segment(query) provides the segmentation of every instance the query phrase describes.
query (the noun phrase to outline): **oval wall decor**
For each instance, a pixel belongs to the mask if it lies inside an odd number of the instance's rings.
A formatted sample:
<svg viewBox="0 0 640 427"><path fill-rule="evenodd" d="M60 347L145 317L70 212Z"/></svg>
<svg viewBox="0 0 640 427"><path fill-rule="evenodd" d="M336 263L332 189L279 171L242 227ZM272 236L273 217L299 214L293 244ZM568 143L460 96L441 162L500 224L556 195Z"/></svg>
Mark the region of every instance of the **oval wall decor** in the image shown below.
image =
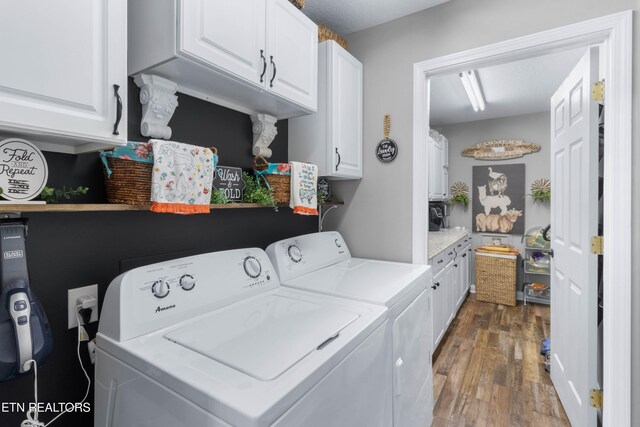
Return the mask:
<svg viewBox="0 0 640 427"><path fill-rule="evenodd" d="M526 142L522 140L509 140L503 139L501 140L492 140L479 143L462 151L462 156L468 157L472 157L479 160L504 160L522 157L523 155L537 152L541 149L540 145Z"/></svg>

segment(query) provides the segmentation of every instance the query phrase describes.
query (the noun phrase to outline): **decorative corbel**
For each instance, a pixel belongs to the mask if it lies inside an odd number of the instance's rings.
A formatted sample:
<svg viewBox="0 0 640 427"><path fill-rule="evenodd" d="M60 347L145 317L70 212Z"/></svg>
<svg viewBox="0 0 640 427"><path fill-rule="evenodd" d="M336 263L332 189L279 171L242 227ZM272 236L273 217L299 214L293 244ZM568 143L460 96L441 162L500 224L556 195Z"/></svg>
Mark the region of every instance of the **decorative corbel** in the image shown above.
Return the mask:
<svg viewBox="0 0 640 427"><path fill-rule="evenodd" d="M255 114L250 117L254 126L252 126L254 136L252 153L256 156L261 156L267 158L271 157L272 153L272 150L268 148L277 134L277 129L275 125L277 121L275 117L265 114Z"/></svg>
<svg viewBox="0 0 640 427"><path fill-rule="evenodd" d="M141 90L139 100L143 107L140 129L143 136L154 138L171 139L172 131L168 124L178 104L176 93L177 87L176 83L167 79L154 75L140 74L134 78L134 81Z"/></svg>

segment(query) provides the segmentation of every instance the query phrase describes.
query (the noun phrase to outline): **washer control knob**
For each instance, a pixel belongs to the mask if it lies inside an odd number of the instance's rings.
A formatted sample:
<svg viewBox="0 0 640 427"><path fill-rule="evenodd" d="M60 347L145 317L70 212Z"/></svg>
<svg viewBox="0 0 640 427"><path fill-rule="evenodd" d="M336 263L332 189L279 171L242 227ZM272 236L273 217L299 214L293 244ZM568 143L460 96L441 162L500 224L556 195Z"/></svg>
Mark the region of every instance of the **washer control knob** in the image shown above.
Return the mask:
<svg viewBox="0 0 640 427"><path fill-rule="evenodd" d="M251 256L247 256L243 262L243 267L247 275L252 278L258 278L262 271L262 267L259 261L255 257Z"/></svg>
<svg viewBox="0 0 640 427"><path fill-rule="evenodd" d="M189 274L185 274L180 278L179 283L183 290L188 291L192 290L195 286L196 282L193 276Z"/></svg>
<svg viewBox="0 0 640 427"><path fill-rule="evenodd" d="M152 286L152 292L154 296L158 298L162 298L166 297L169 293L170 292L170 288L168 284L163 280L157 280Z"/></svg>
<svg viewBox="0 0 640 427"><path fill-rule="evenodd" d="M302 252L298 246L294 244L292 244L288 247L287 251L288 255L293 262L295 263L299 263L302 259L303 255L302 256Z"/></svg>
<svg viewBox="0 0 640 427"><path fill-rule="evenodd" d="M339 239L336 238L335 241L335 245L339 248L343 247L342 246L342 244Z"/></svg>

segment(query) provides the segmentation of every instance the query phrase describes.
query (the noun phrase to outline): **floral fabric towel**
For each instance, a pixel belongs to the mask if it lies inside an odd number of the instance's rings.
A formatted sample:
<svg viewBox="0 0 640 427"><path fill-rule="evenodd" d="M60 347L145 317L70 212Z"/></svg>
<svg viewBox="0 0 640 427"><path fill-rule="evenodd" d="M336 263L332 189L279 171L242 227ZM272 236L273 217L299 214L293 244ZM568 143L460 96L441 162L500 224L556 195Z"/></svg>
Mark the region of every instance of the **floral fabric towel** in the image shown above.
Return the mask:
<svg viewBox="0 0 640 427"><path fill-rule="evenodd" d="M152 173L151 206L151 211L166 213L187 214L210 213L210 194L214 172L218 159L217 155L207 148L170 141L152 139L154 164Z"/></svg>
<svg viewBox="0 0 640 427"><path fill-rule="evenodd" d="M317 165L297 162L290 162L291 166L291 185L290 206L295 214L306 215L318 215L317 204L317 185L318 169Z"/></svg>

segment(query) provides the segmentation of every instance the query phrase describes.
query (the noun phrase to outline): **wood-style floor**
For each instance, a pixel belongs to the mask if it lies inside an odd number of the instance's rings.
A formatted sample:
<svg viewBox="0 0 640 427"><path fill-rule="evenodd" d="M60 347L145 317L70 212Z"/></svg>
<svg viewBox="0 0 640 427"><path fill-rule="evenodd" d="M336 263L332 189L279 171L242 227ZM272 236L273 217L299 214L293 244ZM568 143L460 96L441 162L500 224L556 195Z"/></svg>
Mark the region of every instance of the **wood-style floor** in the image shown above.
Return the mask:
<svg viewBox="0 0 640 427"><path fill-rule="evenodd" d="M550 336L550 312L548 306L533 304L511 307L477 301L474 294L470 293L434 355L434 420L432 426L537 426L571 426L544 366L543 358L539 353L541 339Z"/></svg>

